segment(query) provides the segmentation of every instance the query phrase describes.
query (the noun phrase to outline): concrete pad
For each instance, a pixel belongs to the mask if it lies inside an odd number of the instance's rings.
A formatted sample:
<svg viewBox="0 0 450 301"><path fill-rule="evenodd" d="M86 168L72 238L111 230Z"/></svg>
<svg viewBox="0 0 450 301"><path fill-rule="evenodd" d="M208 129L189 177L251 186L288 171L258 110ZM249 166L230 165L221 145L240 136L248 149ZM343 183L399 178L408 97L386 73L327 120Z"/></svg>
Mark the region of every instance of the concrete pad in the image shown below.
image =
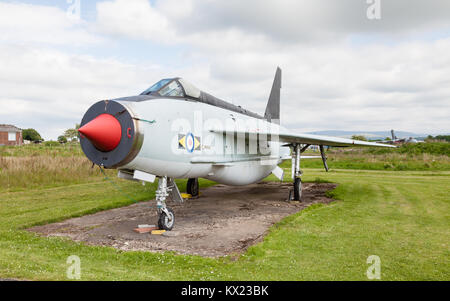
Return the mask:
<svg viewBox="0 0 450 301"><path fill-rule="evenodd" d="M103 245L110 246L123 250L140 250L157 252L174 251L180 254L190 254L213 257L239 253L245 250L251 245L261 241L270 226L287 216L295 213L314 203L328 203L334 200L325 196L326 191L333 189L337 185L326 183L306 183L303 187L303 201L298 203L286 201L289 191L293 187L291 183L265 182L246 186L234 187L222 185L216 185L202 190L202 195L196 199L191 199L182 204L168 202L168 206L172 208L175 214L175 225L172 231L167 231L162 235L143 235L132 231L140 224L157 224L158 219L155 201L148 201L67 220L62 222L41 226L34 227L28 230L47 236L65 236L77 241L82 241L92 245Z"/></svg>

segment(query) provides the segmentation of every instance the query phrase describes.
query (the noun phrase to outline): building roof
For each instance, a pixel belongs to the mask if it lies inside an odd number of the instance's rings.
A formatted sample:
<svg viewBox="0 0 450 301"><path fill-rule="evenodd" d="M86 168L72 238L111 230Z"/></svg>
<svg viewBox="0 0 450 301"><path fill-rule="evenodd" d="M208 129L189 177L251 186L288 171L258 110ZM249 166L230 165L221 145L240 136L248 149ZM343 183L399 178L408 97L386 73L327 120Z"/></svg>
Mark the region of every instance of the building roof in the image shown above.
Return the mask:
<svg viewBox="0 0 450 301"><path fill-rule="evenodd" d="M13 125L4 124L0 124L0 132L21 132L23 131L19 128Z"/></svg>

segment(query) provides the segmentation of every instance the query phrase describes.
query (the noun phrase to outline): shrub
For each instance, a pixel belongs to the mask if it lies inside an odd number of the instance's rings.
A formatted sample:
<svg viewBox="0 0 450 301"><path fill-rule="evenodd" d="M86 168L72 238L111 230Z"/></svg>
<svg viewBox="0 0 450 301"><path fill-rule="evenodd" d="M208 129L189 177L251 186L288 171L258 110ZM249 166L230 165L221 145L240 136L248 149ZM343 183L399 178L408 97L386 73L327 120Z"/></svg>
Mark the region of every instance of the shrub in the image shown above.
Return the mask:
<svg viewBox="0 0 450 301"><path fill-rule="evenodd" d="M47 147L52 147L59 146L60 144L59 142L55 141L47 141L43 143L45 144L44 145Z"/></svg>
<svg viewBox="0 0 450 301"><path fill-rule="evenodd" d="M57 140L58 140L58 142L62 144L67 143L67 138L65 136L61 135L62 136L59 136Z"/></svg>
<svg viewBox="0 0 450 301"><path fill-rule="evenodd" d="M25 129L22 131L22 135L24 140L35 141L42 141L42 139L40 135L35 129L29 128L30 129Z"/></svg>

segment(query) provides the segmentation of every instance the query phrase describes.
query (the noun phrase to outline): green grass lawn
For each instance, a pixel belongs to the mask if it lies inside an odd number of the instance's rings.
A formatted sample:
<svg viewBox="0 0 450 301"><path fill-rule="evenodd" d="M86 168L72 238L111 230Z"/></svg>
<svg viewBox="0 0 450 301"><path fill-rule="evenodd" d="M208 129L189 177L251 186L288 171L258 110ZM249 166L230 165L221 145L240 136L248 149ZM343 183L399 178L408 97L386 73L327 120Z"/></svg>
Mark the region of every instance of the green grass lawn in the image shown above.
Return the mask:
<svg viewBox="0 0 450 301"><path fill-rule="evenodd" d="M449 203L450 171L395 171L333 170L327 173L320 169L304 169L304 181L330 181L340 184L330 195L340 200L328 205L316 205L286 218L272 228L262 243L252 247L237 259L228 257L212 259L195 256L183 256L170 253L158 254L147 252L122 252L109 247L95 247L73 242L64 238L43 238L22 229L35 225L46 223L133 203L100 177L91 182L47 188L0 192L0 278L12 278L36 280L66 280L67 256L78 255L81 259L81 280L367 280L366 271L369 266L366 262L368 255L378 255L381 260L381 280L450 280L449 247L450 229ZM145 200L153 197L155 186L115 180L113 180L135 200ZM208 181L201 181L202 187L213 184ZM184 189L185 181L180 181L180 190Z"/></svg>

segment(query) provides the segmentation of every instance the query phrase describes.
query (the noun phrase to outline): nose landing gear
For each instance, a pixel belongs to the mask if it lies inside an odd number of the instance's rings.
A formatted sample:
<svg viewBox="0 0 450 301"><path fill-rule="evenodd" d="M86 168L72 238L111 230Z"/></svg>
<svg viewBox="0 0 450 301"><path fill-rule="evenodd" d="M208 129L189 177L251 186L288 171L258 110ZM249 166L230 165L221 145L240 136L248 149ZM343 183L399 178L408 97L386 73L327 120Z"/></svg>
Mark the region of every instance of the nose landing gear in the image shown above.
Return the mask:
<svg viewBox="0 0 450 301"><path fill-rule="evenodd" d="M173 179L164 176L158 178L158 188L155 194L156 195L157 209L158 215L159 213L158 224L159 228L165 230L169 231L173 228L175 220L174 213L172 209L166 206L166 200L169 195L172 200L180 203L184 202L183 198L182 198L177 186Z"/></svg>

